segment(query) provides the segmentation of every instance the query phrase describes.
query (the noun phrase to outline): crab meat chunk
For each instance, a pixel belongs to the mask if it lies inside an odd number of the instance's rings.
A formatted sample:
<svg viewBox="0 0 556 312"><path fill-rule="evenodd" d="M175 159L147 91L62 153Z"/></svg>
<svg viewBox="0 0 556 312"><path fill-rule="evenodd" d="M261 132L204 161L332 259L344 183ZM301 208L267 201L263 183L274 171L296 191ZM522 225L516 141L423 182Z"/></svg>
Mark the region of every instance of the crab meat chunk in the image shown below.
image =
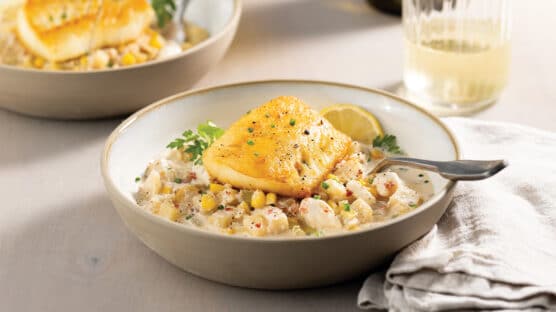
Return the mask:
<svg viewBox="0 0 556 312"><path fill-rule="evenodd" d="M306 198L301 201L299 212L299 217L304 223L310 227L318 230L323 229L338 229L342 227L342 226L339 220L336 216L333 209L324 201L312 198Z"/></svg>
<svg viewBox="0 0 556 312"><path fill-rule="evenodd" d="M410 188L404 185L400 185L394 194L390 198L388 202L388 207L393 213L397 212L398 213L404 213L415 207L419 204L421 200L420 196L417 192Z"/></svg>
<svg viewBox="0 0 556 312"><path fill-rule="evenodd" d="M403 183L397 174L393 172L383 172L377 174L374 179L372 184L376 189L377 192L380 196L388 198L394 194L398 188Z"/></svg>
<svg viewBox="0 0 556 312"><path fill-rule="evenodd" d="M347 189L352 192L355 197L364 201L367 205L371 205L375 203L376 201L375 197L374 197L368 189L359 182L355 180L350 180L346 185Z"/></svg>

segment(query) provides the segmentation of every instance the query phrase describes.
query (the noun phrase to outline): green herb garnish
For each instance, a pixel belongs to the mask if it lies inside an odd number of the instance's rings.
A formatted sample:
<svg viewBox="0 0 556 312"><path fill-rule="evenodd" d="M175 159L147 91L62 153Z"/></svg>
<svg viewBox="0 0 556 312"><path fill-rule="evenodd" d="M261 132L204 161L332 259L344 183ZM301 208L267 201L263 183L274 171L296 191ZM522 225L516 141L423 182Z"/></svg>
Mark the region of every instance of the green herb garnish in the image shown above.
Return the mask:
<svg viewBox="0 0 556 312"><path fill-rule="evenodd" d="M251 133L255 130L251 127L250 127L247 129L249 133Z"/></svg>
<svg viewBox="0 0 556 312"><path fill-rule="evenodd" d="M174 0L152 0L151 5L156 15L159 28L163 28L167 22L171 20L176 10L176 4Z"/></svg>
<svg viewBox="0 0 556 312"><path fill-rule="evenodd" d="M197 129L197 133L195 133L191 130L187 130L182 133L183 138L177 138L168 144L166 148L174 148L178 149L185 148L183 151L191 155L191 159L196 164L202 164L202 159L201 159L203 151L211 145L218 138L224 134L224 130L218 127L210 121L207 121L206 123L198 125Z"/></svg>
<svg viewBox="0 0 556 312"><path fill-rule="evenodd" d="M187 220L191 219L193 216L192 214L188 215L184 218Z"/></svg>
<svg viewBox="0 0 556 312"><path fill-rule="evenodd" d="M218 205L217 208L219 210L223 210L224 209L224 205Z"/></svg>
<svg viewBox="0 0 556 312"><path fill-rule="evenodd" d="M182 183L182 179L178 178L176 178L175 177L174 182L180 184L178 183Z"/></svg>
<svg viewBox="0 0 556 312"><path fill-rule="evenodd" d="M414 208L418 206L415 204L409 204L409 207Z"/></svg>
<svg viewBox="0 0 556 312"><path fill-rule="evenodd" d="M247 144L252 146L253 144L254 146L254 141L252 140L247 140Z"/></svg>
<svg viewBox="0 0 556 312"><path fill-rule="evenodd" d="M343 206L344 211L348 211L349 213L350 209L350 204L348 203L344 203Z"/></svg>
<svg viewBox="0 0 556 312"><path fill-rule="evenodd" d="M271 124L271 128L275 128L275 124Z"/></svg>
<svg viewBox="0 0 556 312"><path fill-rule="evenodd" d="M397 141L396 136L387 134L383 136L377 136L373 141L373 147L378 147L382 148L387 151L394 154L403 154L403 152L397 144Z"/></svg>
<svg viewBox="0 0 556 312"><path fill-rule="evenodd" d="M321 199L321 196L319 194L315 194L314 196L313 194L313 198L319 200Z"/></svg>
<svg viewBox="0 0 556 312"><path fill-rule="evenodd" d="M138 182L142 179L140 177L136 177L135 180L135 182Z"/></svg>
<svg viewBox="0 0 556 312"><path fill-rule="evenodd" d="M322 181L321 186L324 190L327 190L329 188L329 184L325 182L323 182Z"/></svg>
<svg viewBox="0 0 556 312"><path fill-rule="evenodd" d="M295 119L290 119L289 124L292 126L294 126L296 123Z"/></svg>

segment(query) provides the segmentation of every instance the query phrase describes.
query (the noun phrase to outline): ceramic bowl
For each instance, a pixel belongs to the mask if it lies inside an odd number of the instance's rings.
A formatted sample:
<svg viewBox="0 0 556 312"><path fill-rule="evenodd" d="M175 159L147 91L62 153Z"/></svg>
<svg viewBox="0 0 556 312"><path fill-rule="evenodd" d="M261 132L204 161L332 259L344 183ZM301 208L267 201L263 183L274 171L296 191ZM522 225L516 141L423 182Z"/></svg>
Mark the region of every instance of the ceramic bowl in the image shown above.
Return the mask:
<svg viewBox="0 0 556 312"><path fill-rule="evenodd" d="M142 242L166 260L184 270L207 279L238 286L268 289L287 289L320 286L343 281L371 271L390 259L399 250L430 230L444 212L451 199L455 183L432 174L431 178L436 194L420 207L406 215L378 225L373 228L333 236L279 239L273 238L249 238L208 232L164 219L140 208L133 197L137 187L134 179L142 173L148 163L163 151L167 143L187 129L194 128L200 123L210 120L223 127L227 127L247 111L279 95L295 95L317 109L336 103L351 103L359 105L374 113L383 125L387 133L395 134L404 150L411 156L437 160L453 160L459 157L458 146L449 130L434 116L402 99L382 91L342 84L311 81L261 81L222 86L179 94L154 103L129 117L108 137L102 157L101 168L105 186L114 205L125 224Z"/></svg>
<svg viewBox="0 0 556 312"><path fill-rule="evenodd" d="M83 119L107 117L133 112L157 100L188 89L202 77L211 67L219 61L228 48L235 34L241 11L241 0L192 0L184 18L210 31L210 37L193 48L168 59L149 62L139 65L114 69L91 71L73 72L24 69L10 66L0 65L0 107L21 113L41 117L67 119Z"/></svg>

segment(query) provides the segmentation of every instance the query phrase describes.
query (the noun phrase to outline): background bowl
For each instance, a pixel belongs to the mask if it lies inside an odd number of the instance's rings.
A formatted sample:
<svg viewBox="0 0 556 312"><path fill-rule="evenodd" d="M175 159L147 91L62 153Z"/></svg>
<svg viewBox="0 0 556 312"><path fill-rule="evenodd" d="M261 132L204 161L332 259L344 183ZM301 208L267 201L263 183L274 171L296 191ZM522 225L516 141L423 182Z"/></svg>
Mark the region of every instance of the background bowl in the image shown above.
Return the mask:
<svg viewBox="0 0 556 312"><path fill-rule="evenodd" d="M10 66L0 65L0 107L25 114L42 117L70 119L78 119L108 117L132 112L152 102L178 92L186 90L199 80L225 53L234 37L240 16L241 8L241 0L192 0L187 10L186 19L208 30L211 37L191 49L171 58L123 68L94 71L72 72L25 69Z"/></svg>
<svg viewBox="0 0 556 312"><path fill-rule="evenodd" d="M213 280L237 286L271 289L301 288L325 285L345 280L370 271L391 258L395 252L430 230L444 212L451 199L454 184L433 174L430 179L435 189L433 198L411 213L369 229L329 237L281 239L271 238L247 238L211 233L166 220L139 208L133 197L137 187L134 179L142 173L147 163L163 151L166 144L185 130L209 119L221 126L227 127L247 111L279 95L295 95L317 109L336 103L351 103L363 106L375 114L382 123L386 132L397 135L401 146L409 155L436 160L458 160L458 147L452 135L438 119L401 99L381 91L340 84L310 81L265 81L229 85L179 94L150 105L127 119L108 138L102 158L101 168L106 188L113 203L127 227L149 247L168 261L189 272Z"/></svg>

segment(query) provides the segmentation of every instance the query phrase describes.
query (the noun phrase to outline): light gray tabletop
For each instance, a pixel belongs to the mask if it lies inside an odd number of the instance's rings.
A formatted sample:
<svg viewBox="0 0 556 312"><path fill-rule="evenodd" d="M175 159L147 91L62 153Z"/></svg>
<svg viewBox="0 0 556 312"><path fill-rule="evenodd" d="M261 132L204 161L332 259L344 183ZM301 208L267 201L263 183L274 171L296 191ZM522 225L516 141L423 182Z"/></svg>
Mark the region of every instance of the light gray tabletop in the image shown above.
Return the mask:
<svg viewBox="0 0 556 312"><path fill-rule="evenodd" d="M362 279L327 288L298 291L269 292L234 288L207 281L176 269L145 247L127 231L105 195L99 172L99 159L104 140L120 120L73 122L38 120L0 110L0 193L3 201L0 205L0 311L291 311L295 310L330 311L356 310L356 297ZM296 78L330 80L382 88L392 88L400 82L402 63L400 19L376 13L363 1L308 0L278 1L245 0L243 17L235 42L227 55L197 86L202 87L238 81L275 78ZM556 9L556 0L537 0L533 7L532 2L515 1L513 56L510 84L500 100L495 106L479 114L475 118L515 122L556 132L556 90L554 82L556 46L556 19L552 16Z"/></svg>

